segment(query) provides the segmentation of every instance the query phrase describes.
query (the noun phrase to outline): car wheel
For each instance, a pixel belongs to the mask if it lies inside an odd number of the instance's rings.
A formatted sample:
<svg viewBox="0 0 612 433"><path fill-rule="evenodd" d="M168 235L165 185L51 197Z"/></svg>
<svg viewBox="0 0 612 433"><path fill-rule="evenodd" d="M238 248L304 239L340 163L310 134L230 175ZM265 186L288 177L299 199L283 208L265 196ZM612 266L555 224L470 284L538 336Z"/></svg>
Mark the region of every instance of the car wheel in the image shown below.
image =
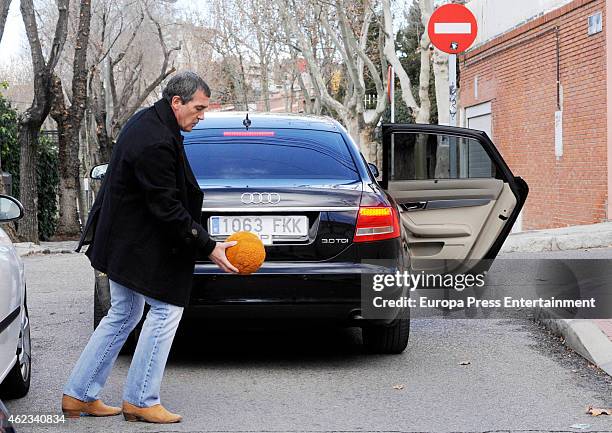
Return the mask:
<svg viewBox="0 0 612 433"><path fill-rule="evenodd" d="M371 353L384 354L398 354L403 352L407 346L409 338L410 323L410 319L398 319L391 326L371 325L362 327L362 337L365 348Z"/></svg>
<svg viewBox="0 0 612 433"><path fill-rule="evenodd" d="M17 361L7 376L2 384L2 397L7 399L20 398L26 396L30 388L31 374L31 342L29 314L27 306L27 294L24 300L25 313L22 320L17 349Z"/></svg>
<svg viewBox="0 0 612 433"><path fill-rule="evenodd" d="M95 271L94 300L94 330L98 326L101 321L107 314L111 304L110 297L110 287L108 277L101 272ZM136 346L142 325L142 320L130 334L121 349L119 354L128 355L133 354ZM144 318L145 314L143 314L143 320Z"/></svg>

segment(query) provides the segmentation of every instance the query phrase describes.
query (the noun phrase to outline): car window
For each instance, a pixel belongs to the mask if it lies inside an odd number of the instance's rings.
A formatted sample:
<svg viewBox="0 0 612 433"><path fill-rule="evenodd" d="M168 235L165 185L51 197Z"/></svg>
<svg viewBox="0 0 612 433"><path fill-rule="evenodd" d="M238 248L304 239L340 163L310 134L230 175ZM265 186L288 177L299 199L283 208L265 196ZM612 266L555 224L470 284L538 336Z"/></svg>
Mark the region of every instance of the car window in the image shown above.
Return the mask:
<svg viewBox="0 0 612 433"><path fill-rule="evenodd" d="M224 136L224 133L241 131L221 131L198 130L184 135L185 150L197 179L325 179L358 180L358 171L345 142L339 133L324 131L302 130L280 130L268 131L272 136Z"/></svg>
<svg viewBox="0 0 612 433"><path fill-rule="evenodd" d="M496 173L494 164L480 143L473 139L442 134L408 133L393 133L392 142L389 150L391 154L389 159L391 168L389 180L415 180L438 179L482 178L494 178Z"/></svg>

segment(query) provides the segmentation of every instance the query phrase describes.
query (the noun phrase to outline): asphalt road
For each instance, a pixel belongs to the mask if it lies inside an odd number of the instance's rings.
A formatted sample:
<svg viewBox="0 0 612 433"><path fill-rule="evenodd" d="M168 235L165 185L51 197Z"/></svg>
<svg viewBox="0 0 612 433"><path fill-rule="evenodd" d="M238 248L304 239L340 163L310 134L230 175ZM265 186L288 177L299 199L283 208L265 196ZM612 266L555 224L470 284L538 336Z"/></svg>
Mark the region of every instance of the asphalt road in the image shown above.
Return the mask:
<svg viewBox="0 0 612 433"><path fill-rule="evenodd" d="M413 321L409 348L400 356L375 356L362 353L359 329L301 331L281 326L277 329L227 332L204 327L183 333L175 342L162 387L162 401L169 409L184 415L183 423L165 426L125 422L121 416L106 418L85 417L56 425L17 425L17 432L142 432L165 431L198 432L397 432L430 431L439 432L530 431L612 431L612 417L592 417L584 413L587 405L612 407L612 380L565 347L560 341L529 319L507 319L461 320L423 319ZM59 414L62 385L92 332L92 300L93 274L86 257L80 254L31 256L25 259L28 283L33 345L33 379L29 395L21 400L4 401L13 414ZM131 358L120 356L101 396L107 403L120 405L122 385ZM570 427L576 424L589 424L585 430ZM610 250L593 254L612 257Z"/></svg>

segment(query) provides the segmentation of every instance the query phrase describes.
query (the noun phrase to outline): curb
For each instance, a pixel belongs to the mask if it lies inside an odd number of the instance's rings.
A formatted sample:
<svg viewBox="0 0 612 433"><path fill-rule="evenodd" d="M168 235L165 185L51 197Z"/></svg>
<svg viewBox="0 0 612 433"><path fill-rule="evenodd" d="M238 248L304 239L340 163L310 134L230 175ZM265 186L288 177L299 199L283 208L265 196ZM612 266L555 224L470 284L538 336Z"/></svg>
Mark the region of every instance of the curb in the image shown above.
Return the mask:
<svg viewBox="0 0 612 433"><path fill-rule="evenodd" d="M564 228L553 229L537 230L510 234L502 246L501 252L533 252L586 249L591 248L602 248L612 246L612 223L606 222L597 224L573 226Z"/></svg>
<svg viewBox="0 0 612 433"><path fill-rule="evenodd" d="M22 242L13 244L18 255L21 257L44 254L77 254L74 250L76 247L76 242L74 248L72 248L66 242L62 243L45 242L40 245L30 242Z"/></svg>
<svg viewBox="0 0 612 433"><path fill-rule="evenodd" d="M612 376L612 342L592 320L586 319L561 319L557 313L548 309L538 308L535 313L535 320L541 323L555 334L563 337L566 345L609 375Z"/></svg>

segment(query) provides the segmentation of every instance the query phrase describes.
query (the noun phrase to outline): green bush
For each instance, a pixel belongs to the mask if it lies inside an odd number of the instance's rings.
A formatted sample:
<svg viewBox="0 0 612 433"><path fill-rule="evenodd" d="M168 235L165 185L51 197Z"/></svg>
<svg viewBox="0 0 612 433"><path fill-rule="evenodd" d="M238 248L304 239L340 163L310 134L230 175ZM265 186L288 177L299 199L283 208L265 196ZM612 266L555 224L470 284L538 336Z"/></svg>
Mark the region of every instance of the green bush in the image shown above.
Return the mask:
<svg viewBox="0 0 612 433"><path fill-rule="evenodd" d="M56 229L59 216L58 203L57 199L59 191L58 149L54 141L45 136L40 136L39 140L37 173L38 203L38 228L40 240L49 240L54 234Z"/></svg>
<svg viewBox="0 0 612 433"><path fill-rule="evenodd" d="M18 127L17 112L11 107L9 102L0 94L0 150L1 168L5 171L18 176L19 166L19 148L17 142ZM0 89L7 86L0 82ZM16 190L14 184L13 186L13 194ZM13 177L13 182L16 180Z"/></svg>
<svg viewBox="0 0 612 433"><path fill-rule="evenodd" d="M54 234L58 218L58 206L57 197L59 184L58 161L58 150L53 140L41 135L39 138L37 176L38 194L38 218L39 236L41 240L47 240ZM7 100L0 93L0 149L2 170L12 174L12 195L19 199L19 183L20 179L19 172L20 148L17 140L18 132L18 115Z"/></svg>

